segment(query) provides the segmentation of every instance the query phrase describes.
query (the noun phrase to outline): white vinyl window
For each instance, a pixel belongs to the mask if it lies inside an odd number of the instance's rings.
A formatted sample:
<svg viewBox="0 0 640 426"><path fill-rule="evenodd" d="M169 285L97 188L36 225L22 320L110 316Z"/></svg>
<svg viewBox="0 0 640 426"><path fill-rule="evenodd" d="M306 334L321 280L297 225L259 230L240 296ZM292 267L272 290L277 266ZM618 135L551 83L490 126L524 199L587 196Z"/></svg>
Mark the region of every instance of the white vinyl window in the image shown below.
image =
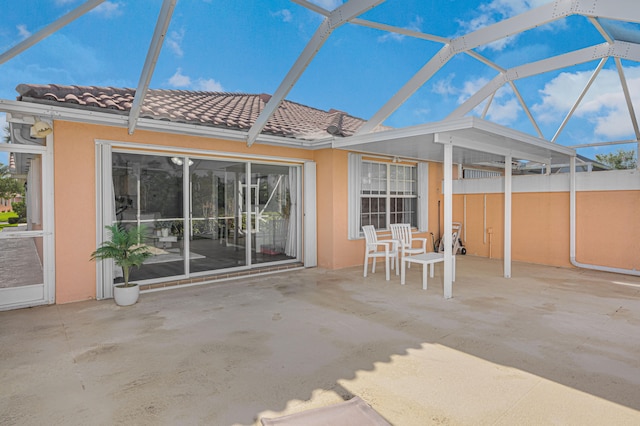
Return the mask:
<svg viewBox="0 0 640 426"><path fill-rule="evenodd" d="M377 229L388 229L390 224L399 223L407 223L422 230L426 228L427 198L427 163L412 164L363 160L360 154L350 154L349 163L349 238L358 238L362 225L372 225Z"/></svg>

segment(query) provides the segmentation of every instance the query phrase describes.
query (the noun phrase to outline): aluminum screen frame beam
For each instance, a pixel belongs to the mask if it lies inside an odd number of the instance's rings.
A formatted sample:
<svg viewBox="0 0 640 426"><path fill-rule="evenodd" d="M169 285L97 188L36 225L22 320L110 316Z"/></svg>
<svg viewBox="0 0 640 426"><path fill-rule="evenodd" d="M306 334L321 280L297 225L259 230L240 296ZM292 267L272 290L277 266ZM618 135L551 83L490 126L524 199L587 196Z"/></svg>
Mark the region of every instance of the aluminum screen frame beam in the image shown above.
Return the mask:
<svg viewBox="0 0 640 426"><path fill-rule="evenodd" d="M617 42L613 44L603 43L557 56L526 64L509 69L505 72L498 75L448 115L446 119L458 118L467 114L503 85L508 82L568 67L575 65L609 57L619 57L640 62L640 45L626 42Z"/></svg>
<svg viewBox="0 0 640 426"><path fill-rule="evenodd" d="M558 0L552 2L454 39L446 45L434 56L386 103L359 129L358 134L371 132L381 124L455 55L459 53L467 53L476 48L524 31L574 15L580 15L590 18L602 18L633 22L640 22L640 2L617 2L577 0ZM480 101L475 103L474 107L490 95L491 91L483 96ZM459 117L457 110L448 117ZM503 77L501 85L509 81Z"/></svg>
<svg viewBox="0 0 640 426"><path fill-rule="evenodd" d="M88 0L87 2L79 6L60 18L45 27L39 31L33 34L24 40L0 55L0 64L1 64L16 56L66 25L81 16L103 3L106 0Z"/></svg>
<svg viewBox="0 0 640 426"><path fill-rule="evenodd" d="M161 9L150 45L141 74L129 115L128 133L133 135L139 116L141 107L147 92L149 84L153 74L172 16L177 0L164 0Z"/></svg>
<svg viewBox="0 0 640 426"><path fill-rule="evenodd" d="M268 121L293 87L334 30L352 19L384 2L386 0L349 0L349 1L331 12L323 21L318 28L265 107L249 130L247 140L247 146L250 147L256 140Z"/></svg>
<svg viewBox="0 0 640 426"><path fill-rule="evenodd" d="M532 10L451 40L435 55L379 110L372 116L370 120L361 127L357 134L368 133L372 131L394 112L452 58L459 53L464 53L473 49L552 21L560 19L571 14L571 1L565 0L547 4ZM557 3L563 4L565 7L558 7Z"/></svg>

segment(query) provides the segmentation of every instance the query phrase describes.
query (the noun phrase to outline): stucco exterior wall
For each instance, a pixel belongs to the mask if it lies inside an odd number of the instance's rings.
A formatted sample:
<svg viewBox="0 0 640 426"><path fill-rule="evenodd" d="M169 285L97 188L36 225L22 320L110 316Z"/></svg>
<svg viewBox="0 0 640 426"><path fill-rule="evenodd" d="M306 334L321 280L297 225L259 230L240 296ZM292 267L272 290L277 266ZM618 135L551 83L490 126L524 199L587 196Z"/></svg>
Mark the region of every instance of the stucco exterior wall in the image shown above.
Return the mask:
<svg viewBox="0 0 640 426"><path fill-rule="evenodd" d="M637 215L640 210L640 191L581 191L576 194L576 258L578 262L618 268L640 270L640 230ZM512 194L512 260L570 268L570 235L569 192L550 192L544 193L529 192ZM504 194L488 193L486 197L486 239L484 232L484 194L458 194L454 196L453 220L464 222L464 205L466 197L466 238L464 242L468 255L497 258L504 258Z"/></svg>
<svg viewBox="0 0 640 426"><path fill-rule="evenodd" d="M55 122L54 154L56 289L56 304L96 298L96 264L88 259L96 245L96 196L95 139L235 153L242 155L256 155L315 161L317 165L317 235L318 267L337 269L363 264L364 240L348 240L348 152L329 149L315 151L255 144L250 149L244 143L189 136L136 131L134 135L128 135L126 129L65 122ZM640 269L640 227L636 226L640 203L640 190L625 191L580 191L577 196L577 261L628 269ZM512 259L522 261L564 267L569 267L569 195L568 191L536 192L513 193ZM454 194L453 219L465 223L466 231L465 246L469 255L503 258L504 195L494 192L484 194L476 192ZM417 235L428 238L441 236L444 225L442 186L442 164L429 163L429 232ZM486 196L486 228L493 232L485 234L484 196Z"/></svg>
<svg viewBox="0 0 640 426"><path fill-rule="evenodd" d="M313 151L261 145L255 145L249 148L244 143L189 136L139 131L130 136L124 128L82 124L60 121L56 121L54 138L55 244L56 268L56 304L96 298L96 263L89 261L90 254L96 247L96 192L95 143L96 139L123 142L128 142L236 153L240 155L260 155L305 160L315 160Z"/></svg>
<svg viewBox="0 0 640 426"><path fill-rule="evenodd" d="M619 268L640 270L640 191L593 191L578 194L576 202L577 206L577 241L576 258L578 262L589 264L596 264Z"/></svg>

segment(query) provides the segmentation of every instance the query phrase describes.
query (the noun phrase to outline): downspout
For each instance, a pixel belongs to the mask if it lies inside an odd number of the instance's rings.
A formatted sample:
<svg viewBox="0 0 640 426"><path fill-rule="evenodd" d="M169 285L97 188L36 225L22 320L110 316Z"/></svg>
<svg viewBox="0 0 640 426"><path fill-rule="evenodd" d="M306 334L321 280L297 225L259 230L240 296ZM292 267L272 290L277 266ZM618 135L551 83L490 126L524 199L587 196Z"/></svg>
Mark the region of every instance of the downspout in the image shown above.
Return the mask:
<svg viewBox="0 0 640 426"><path fill-rule="evenodd" d="M580 268L629 275L640 276L640 271L633 269L626 269L581 263L576 260L576 178L575 165L576 157L572 156L570 159L570 261L573 266Z"/></svg>

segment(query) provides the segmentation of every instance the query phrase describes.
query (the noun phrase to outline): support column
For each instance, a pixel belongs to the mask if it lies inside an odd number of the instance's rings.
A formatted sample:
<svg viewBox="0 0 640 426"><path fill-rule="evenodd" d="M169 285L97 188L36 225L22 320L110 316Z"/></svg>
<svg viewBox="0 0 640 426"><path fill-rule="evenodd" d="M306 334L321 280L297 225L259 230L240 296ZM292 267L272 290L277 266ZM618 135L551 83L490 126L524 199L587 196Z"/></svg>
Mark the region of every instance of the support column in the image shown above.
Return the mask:
<svg viewBox="0 0 640 426"><path fill-rule="evenodd" d="M504 203L504 278L511 278L511 246L512 198L512 155L505 156L504 197L505 202Z"/></svg>
<svg viewBox="0 0 640 426"><path fill-rule="evenodd" d="M443 188L444 192L444 278L444 298L448 299L452 298L453 266L452 251L453 244L452 237L452 163L453 145L449 142L443 145L444 149L444 184Z"/></svg>
<svg viewBox="0 0 640 426"><path fill-rule="evenodd" d="M576 259L576 172L575 168L576 162L576 157L572 156L570 159L570 193L569 191L570 199L570 261L573 263Z"/></svg>

